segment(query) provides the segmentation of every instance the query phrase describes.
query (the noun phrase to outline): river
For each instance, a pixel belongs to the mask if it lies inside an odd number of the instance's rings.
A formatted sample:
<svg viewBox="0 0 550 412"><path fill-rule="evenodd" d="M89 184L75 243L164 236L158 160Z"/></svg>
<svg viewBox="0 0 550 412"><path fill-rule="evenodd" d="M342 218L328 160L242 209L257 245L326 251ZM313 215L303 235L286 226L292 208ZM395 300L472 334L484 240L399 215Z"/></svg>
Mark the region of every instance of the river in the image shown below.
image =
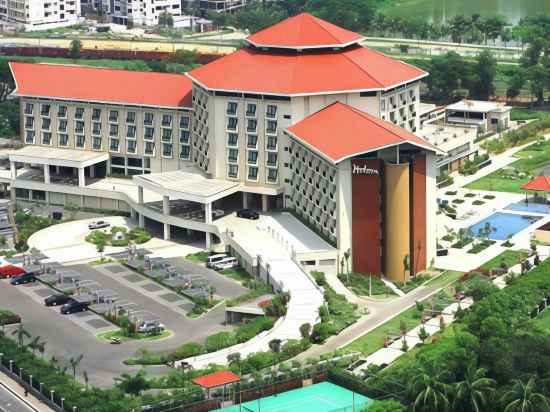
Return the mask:
<svg viewBox="0 0 550 412"><path fill-rule="evenodd" d="M396 0L394 4L387 9L386 13L391 16L406 17L414 16L425 17L430 21L437 23L444 22L456 15L462 15L469 16L476 13L486 16L495 15L501 15L507 18L509 23L516 23L523 17L540 13L550 13L550 0Z"/></svg>

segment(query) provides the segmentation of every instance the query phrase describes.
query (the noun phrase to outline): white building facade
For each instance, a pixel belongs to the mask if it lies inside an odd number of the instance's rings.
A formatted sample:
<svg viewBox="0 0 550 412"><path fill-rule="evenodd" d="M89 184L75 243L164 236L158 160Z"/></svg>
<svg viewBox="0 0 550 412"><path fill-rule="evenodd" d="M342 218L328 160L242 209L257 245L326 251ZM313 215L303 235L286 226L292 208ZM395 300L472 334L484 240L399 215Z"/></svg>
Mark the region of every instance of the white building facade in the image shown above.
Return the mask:
<svg viewBox="0 0 550 412"><path fill-rule="evenodd" d="M53 1L47 0L0 0L0 20L7 23L28 31L43 30L74 25L80 22L80 11L81 9L80 0L57 0Z"/></svg>

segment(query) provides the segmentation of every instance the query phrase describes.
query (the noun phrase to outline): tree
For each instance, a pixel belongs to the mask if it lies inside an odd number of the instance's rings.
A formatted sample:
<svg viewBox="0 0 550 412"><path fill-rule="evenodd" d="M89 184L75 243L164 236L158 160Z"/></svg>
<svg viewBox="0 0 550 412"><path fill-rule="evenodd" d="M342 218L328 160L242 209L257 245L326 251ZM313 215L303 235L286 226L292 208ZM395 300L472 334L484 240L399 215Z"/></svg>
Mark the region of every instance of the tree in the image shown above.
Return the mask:
<svg viewBox="0 0 550 412"><path fill-rule="evenodd" d="M146 373L144 370L140 370L136 375L124 374L119 377L120 378L115 378L116 384L119 389L126 393L130 394L134 396L139 396L141 392L150 388L151 386L149 382L146 377Z"/></svg>
<svg viewBox="0 0 550 412"><path fill-rule="evenodd" d="M7 60L0 61L0 102L5 102L7 97L11 91L15 88L15 83Z"/></svg>
<svg viewBox="0 0 550 412"><path fill-rule="evenodd" d="M525 78L522 71L518 71L512 75L509 80L507 89L506 94L508 98L512 99L519 96L523 87L525 83Z"/></svg>
<svg viewBox="0 0 550 412"><path fill-rule="evenodd" d="M496 75L497 63L492 53L487 50L485 50L479 54L476 59L476 66L475 71L477 78L474 85L474 95L478 98L485 100L488 100L494 93L494 82Z"/></svg>
<svg viewBox="0 0 550 412"><path fill-rule="evenodd" d="M504 407L504 412L533 412L546 411L550 410L550 403L548 398L538 391L536 382L534 377L530 377L526 383L520 380L514 380L511 388L503 394L501 401Z"/></svg>
<svg viewBox="0 0 550 412"><path fill-rule="evenodd" d="M471 30L471 20L466 19L463 15L455 15L449 22L449 30L452 40L457 43L462 43L465 34Z"/></svg>
<svg viewBox="0 0 550 412"><path fill-rule="evenodd" d="M482 412L486 410L493 392L496 386L496 381L486 377L487 371L482 368L476 368L475 364L471 362L466 371L463 380L454 383L454 389L453 410L458 411Z"/></svg>
<svg viewBox="0 0 550 412"><path fill-rule="evenodd" d="M78 39L73 39L70 44L69 56L73 59L77 59L81 57L82 44L81 40L77 38Z"/></svg>
<svg viewBox="0 0 550 412"><path fill-rule="evenodd" d="M419 339L423 342L421 343L425 343L426 339L430 336L429 335L426 330L424 326L422 326L419 331L418 334Z"/></svg>
<svg viewBox="0 0 550 412"><path fill-rule="evenodd" d="M281 348L281 340L279 339L273 339L268 343L270 350L274 353L279 353Z"/></svg>
<svg viewBox="0 0 550 412"><path fill-rule="evenodd" d="M419 411L442 412L448 412L450 408L450 404L448 396L449 386L443 380L444 376L441 371L445 368L433 365L425 365L412 380L409 386L409 391L410 395L413 400L412 407L413 412Z"/></svg>
<svg viewBox="0 0 550 412"><path fill-rule="evenodd" d="M25 329L24 328L22 323L19 323L18 327L12 333L13 336L16 336L18 345L21 350L24 346L24 342L25 338L30 338L31 334Z"/></svg>
<svg viewBox="0 0 550 412"><path fill-rule="evenodd" d="M349 261L351 254L351 250L349 249L344 252L344 257L346 264L346 271L348 275L350 271L349 266Z"/></svg>
<svg viewBox="0 0 550 412"><path fill-rule="evenodd" d="M402 404L395 400L391 399L387 400L376 400L365 410L362 412L405 412L406 410Z"/></svg>
<svg viewBox="0 0 550 412"><path fill-rule="evenodd" d="M227 355L227 362L230 367L234 365L236 365L239 371L239 375L240 374L241 368L241 355L239 352L235 352Z"/></svg>
<svg viewBox="0 0 550 412"><path fill-rule="evenodd" d="M353 31L367 30L374 18L377 6L377 2L372 0L309 0L306 4L306 10L319 17L337 25Z"/></svg>
<svg viewBox="0 0 550 412"><path fill-rule="evenodd" d="M300 332L302 339L308 339L310 338L311 330L311 326L309 323L305 323L300 326Z"/></svg>
<svg viewBox="0 0 550 412"><path fill-rule="evenodd" d="M100 259L103 260L103 253L107 244L107 243L106 239L102 237L103 238L98 238L96 241L96 247L97 251L100 255Z"/></svg>
<svg viewBox="0 0 550 412"><path fill-rule="evenodd" d="M158 25L162 27L173 27L174 22L172 14L165 10L166 11L161 12L158 17Z"/></svg>
<svg viewBox="0 0 550 412"><path fill-rule="evenodd" d="M76 371L78 367L84 356L83 354L78 355L80 356L75 357L71 357L69 360L70 365L73 372L73 378L76 382Z"/></svg>

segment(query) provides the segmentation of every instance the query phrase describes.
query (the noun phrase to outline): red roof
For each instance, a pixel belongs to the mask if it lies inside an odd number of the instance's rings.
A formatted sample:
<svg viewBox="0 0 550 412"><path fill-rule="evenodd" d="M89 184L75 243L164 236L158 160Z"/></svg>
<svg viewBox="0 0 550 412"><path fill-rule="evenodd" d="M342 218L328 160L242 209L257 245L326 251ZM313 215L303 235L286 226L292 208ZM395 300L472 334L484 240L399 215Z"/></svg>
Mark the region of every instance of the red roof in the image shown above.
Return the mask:
<svg viewBox="0 0 550 412"><path fill-rule="evenodd" d="M342 51L292 54L261 51L259 49L245 48L191 71L188 75L208 89L286 95L339 92L387 89L428 76L423 70L386 56L376 51L359 46Z"/></svg>
<svg viewBox="0 0 550 412"><path fill-rule="evenodd" d="M433 151L438 150L421 138L399 127L343 103L337 102L317 112L287 129L290 135L304 143L318 153L335 163L339 162L347 158L397 144L408 143Z"/></svg>
<svg viewBox="0 0 550 412"><path fill-rule="evenodd" d="M351 31L344 29L307 13L303 13L284 20L279 23L267 28L248 37L247 41L256 46L299 49L325 47L334 47L350 45L363 39L363 36Z"/></svg>
<svg viewBox="0 0 550 412"><path fill-rule="evenodd" d="M529 182L521 186L521 188L526 190L541 191L550 191L550 176L538 176Z"/></svg>
<svg viewBox="0 0 550 412"><path fill-rule="evenodd" d="M192 83L185 75L135 71L67 65L23 63L19 62L9 62L17 86L14 94L18 96L46 97L87 101L107 102L168 107L191 107Z"/></svg>
<svg viewBox="0 0 550 412"><path fill-rule="evenodd" d="M219 371L214 373L198 377L193 379L193 383L194 383L204 388L209 389L240 381L240 377L237 375L229 371Z"/></svg>

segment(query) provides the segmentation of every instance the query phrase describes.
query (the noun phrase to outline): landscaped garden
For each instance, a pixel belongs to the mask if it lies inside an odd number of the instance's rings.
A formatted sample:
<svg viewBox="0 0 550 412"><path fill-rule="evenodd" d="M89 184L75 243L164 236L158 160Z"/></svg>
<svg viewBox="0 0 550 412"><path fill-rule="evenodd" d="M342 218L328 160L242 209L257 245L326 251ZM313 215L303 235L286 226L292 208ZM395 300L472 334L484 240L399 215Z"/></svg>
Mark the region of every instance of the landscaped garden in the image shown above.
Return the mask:
<svg viewBox="0 0 550 412"><path fill-rule="evenodd" d="M95 245L99 248L107 246L113 246L124 247L129 245L130 243L141 244L145 243L151 239L152 235L143 228L139 227L135 227L129 230L125 227L119 226L112 226L109 231L105 230L94 230L87 235L85 239L86 241Z"/></svg>
<svg viewBox="0 0 550 412"><path fill-rule="evenodd" d="M370 276L366 274L356 273L349 273L345 274L343 273L338 275L338 279L347 287L353 291L356 295L363 296L376 296L381 297L394 296L395 294L392 289L387 286L382 280L375 276Z"/></svg>

